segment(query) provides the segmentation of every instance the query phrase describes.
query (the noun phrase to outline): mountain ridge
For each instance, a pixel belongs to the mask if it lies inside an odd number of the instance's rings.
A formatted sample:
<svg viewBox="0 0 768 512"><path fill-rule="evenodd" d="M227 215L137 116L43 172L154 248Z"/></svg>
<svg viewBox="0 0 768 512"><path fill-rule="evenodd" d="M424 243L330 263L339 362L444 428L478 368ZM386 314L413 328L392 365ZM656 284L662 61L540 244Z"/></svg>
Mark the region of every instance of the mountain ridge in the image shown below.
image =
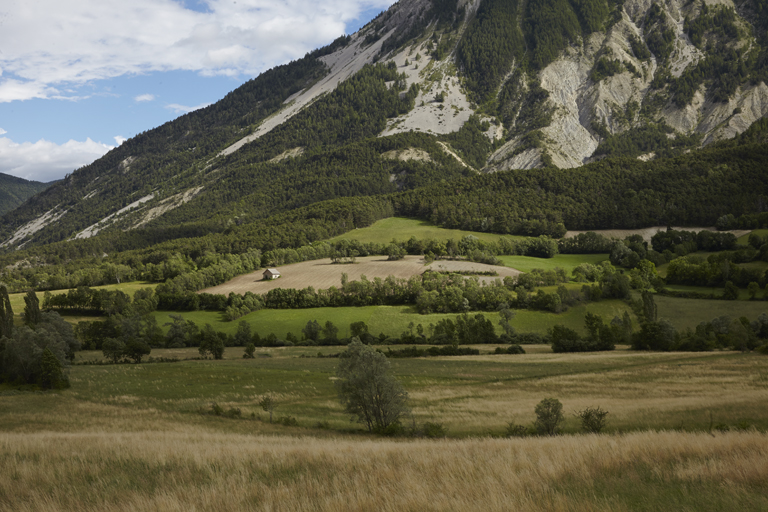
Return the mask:
<svg viewBox="0 0 768 512"><path fill-rule="evenodd" d="M503 0L402 0L353 35L344 36L294 62L268 70L212 105L137 136L2 218L0 244L7 249L97 235L102 232L190 224L213 232L335 197L389 193L472 173L554 166L569 169L613 154L646 159L673 155L737 135L768 113L768 87L764 84L765 23L754 0L736 6L728 0L712 5L674 0L662 4L638 0L617 3L604 1L548 0L538 3ZM410 150L427 152L430 160L387 159L383 153ZM551 40L552 27L561 27L561 37ZM735 72L718 76L718 71L735 66Z"/></svg>
<svg viewBox="0 0 768 512"><path fill-rule="evenodd" d="M45 183L27 180L6 174L0 172L0 215L12 210L20 205L30 197L52 185L52 183Z"/></svg>

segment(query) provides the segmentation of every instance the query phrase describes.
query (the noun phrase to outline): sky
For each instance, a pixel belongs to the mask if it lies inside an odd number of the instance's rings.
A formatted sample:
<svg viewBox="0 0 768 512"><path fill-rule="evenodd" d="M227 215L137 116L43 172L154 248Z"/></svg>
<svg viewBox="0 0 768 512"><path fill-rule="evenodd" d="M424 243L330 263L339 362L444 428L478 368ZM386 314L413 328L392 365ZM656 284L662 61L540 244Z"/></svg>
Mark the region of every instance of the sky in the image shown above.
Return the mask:
<svg viewBox="0 0 768 512"><path fill-rule="evenodd" d="M389 0L145 0L3 0L0 6L0 172L39 182L54 181L97 159L127 139L218 100L243 83L270 68L301 57L345 34L351 34L395 2Z"/></svg>

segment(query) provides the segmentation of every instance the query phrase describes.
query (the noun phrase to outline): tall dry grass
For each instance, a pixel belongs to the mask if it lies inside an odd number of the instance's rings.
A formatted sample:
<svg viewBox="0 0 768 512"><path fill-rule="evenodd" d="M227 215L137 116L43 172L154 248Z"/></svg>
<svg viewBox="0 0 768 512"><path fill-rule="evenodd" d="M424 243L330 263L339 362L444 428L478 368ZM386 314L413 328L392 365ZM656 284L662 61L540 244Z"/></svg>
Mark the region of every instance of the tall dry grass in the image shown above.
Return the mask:
<svg viewBox="0 0 768 512"><path fill-rule="evenodd" d="M493 511L764 510L768 507L768 435L751 431L713 435L670 432L647 432L616 436L580 436L520 439L473 439L457 441L414 441L296 438L218 434L188 426L184 431L108 433L1 433L0 443L0 509L18 511L92 510L109 511L148 510L380 511L473 510Z"/></svg>

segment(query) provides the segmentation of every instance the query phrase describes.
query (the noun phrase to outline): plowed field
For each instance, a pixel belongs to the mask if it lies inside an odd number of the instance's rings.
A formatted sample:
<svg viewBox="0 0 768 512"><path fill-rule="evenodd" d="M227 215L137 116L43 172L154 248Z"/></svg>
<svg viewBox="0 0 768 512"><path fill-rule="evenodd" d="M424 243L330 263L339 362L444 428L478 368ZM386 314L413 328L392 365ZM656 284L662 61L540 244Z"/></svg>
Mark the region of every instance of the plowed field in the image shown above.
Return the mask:
<svg viewBox="0 0 768 512"><path fill-rule="evenodd" d="M315 260L278 267L282 275L279 279L268 281L262 279L263 270L239 276L224 284L202 290L207 293L224 294L234 293L243 294L248 291L259 294L265 293L276 288L290 288L301 289L311 286L317 289L326 289L332 286L340 287L342 273L346 273L350 281L359 280L364 274L370 281L377 277L383 279L387 277L406 278L421 274L428 269L436 271L471 271L480 272L492 270L498 273L497 277L479 276L480 281L491 282L495 279L502 279L507 276L517 276L520 272L509 267L495 266L465 261L455 261L439 260L425 267L423 256L408 256L398 261L387 261L386 256L371 256L358 258L355 264L333 264L330 259Z"/></svg>

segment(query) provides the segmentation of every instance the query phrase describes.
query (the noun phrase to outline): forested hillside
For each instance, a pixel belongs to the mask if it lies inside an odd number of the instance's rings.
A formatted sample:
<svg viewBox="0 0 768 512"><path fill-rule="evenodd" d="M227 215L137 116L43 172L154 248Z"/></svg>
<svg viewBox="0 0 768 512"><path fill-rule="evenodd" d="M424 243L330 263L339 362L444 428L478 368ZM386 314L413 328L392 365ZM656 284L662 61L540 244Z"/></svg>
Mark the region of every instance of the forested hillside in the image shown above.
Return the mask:
<svg viewBox="0 0 768 512"><path fill-rule="evenodd" d="M566 229L625 228L667 223L712 225L720 216L761 213L765 194L760 165L765 152L759 128L746 139L733 139L768 112L768 88L764 83L766 27L762 6L750 0L736 8L700 3L620 3L604 0L549 0L528 3L515 0L403 0L352 35L256 77L215 104L138 135L1 218L0 250L80 255L138 249L177 240L214 239L218 251L239 252L241 247L288 246L358 226L342 214L327 214L325 205L357 212L370 196L377 205L366 220L394 213L427 219L445 226L506 233L556 235Z"/></svg>
<svg viewBox="0 0 768 512"><path fill-rule="evenodd" d="M0 173L0 215L12 210L21 204L27 199L50 186L50 183L43 183L26 180L5 174Z"/></svg>

